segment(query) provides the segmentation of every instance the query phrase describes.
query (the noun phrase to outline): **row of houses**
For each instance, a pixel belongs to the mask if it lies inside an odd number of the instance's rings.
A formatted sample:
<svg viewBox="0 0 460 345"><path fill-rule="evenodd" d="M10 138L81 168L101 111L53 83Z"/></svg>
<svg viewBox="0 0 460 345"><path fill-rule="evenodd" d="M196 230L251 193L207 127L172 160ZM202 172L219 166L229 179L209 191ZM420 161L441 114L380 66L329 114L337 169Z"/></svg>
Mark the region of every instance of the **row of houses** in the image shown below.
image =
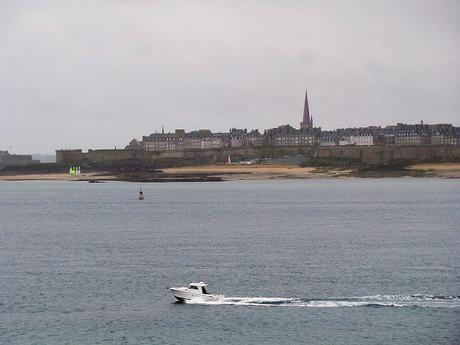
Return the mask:
<svg viewBox="0 0 460 345"><path fill-rule="evenodd" d="M245 129L238 129L234 128L227 132L212 133L209 129L202 129L190 132L186 132L182 129L176 129L174 133L153 133L147 136L143 136L141 141L133 139L126 148L131 149L140 149L148 151L161 151L191 149L208 149L228 147L262 146L264 143L264 136L257 130L248 131Z"/></svg>
<svg viewBox="0 0 460 345"><path fill-rule="evenodd" d="M460 133L460 127L455 127L450 124L442 124L428 125L421 122L420 124L412 125L399 123L395 126L388 126L379 131L376 142L380 144L389 145L393 144L398 145L459 145Z"/></svg>
<svg viewBox="0 0 460 345"><path fill-rule="evenodd" d="M338 129L334 131L322 131L318 145L325 146L339 146L354 145L358 146L385 145L411 146L428 145L449 145L460 146L460 127L455 127L450 124L441 124L427 125L422 123L418 124L407 124L399 123L394 126L378 127L374 126L357 128Z"/></svg>
<svg viewBox="0 0 460 345"><path fill-rule="evenodd" d="M143 136L141 141L133 139L126 148L150 151L159 151L193 149L210 149L228 147L277 146L351 146L394 145L453 145L460 146L460 127L455 127L450 124L443 124L427 125L422 123L413 125L399 123L395 126L379 127L372 126L368 127L337 129L333 131L323 131L319 128L303 128L297 129L289 125L285 125L266 130L262 134L256 129L252 130L232 128L227 132L214 133L207 129L201 129L196 131L186 132L182 129L176 129L174 133L154 133L147 136Z"/></svg>

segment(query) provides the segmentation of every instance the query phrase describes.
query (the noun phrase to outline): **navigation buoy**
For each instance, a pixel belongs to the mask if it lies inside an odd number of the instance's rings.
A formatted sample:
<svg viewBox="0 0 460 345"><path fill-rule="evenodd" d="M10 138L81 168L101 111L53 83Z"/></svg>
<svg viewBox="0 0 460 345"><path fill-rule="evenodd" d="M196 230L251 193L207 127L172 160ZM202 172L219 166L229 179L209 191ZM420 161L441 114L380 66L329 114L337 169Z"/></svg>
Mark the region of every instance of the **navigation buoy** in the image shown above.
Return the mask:
<svg viewBox="0 0 460 345"><path fill-rule="evenodd" d="M139 190L139 194L138 199L140 200L144 200L144 197L143 192L140 186Z"/></svg>

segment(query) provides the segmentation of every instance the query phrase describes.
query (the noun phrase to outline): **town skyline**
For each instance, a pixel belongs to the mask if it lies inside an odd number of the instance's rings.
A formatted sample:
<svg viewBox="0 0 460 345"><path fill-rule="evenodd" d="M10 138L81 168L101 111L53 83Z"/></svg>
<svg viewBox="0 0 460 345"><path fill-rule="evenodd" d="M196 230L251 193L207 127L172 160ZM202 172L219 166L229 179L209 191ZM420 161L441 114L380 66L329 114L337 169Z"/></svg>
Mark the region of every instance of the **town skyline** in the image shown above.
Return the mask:
<svg viewBox="0 0 460 345"><path fill-rule="evenodd" d="M23 151L17 151L13 145L5 146L0 149L16 154L33 154L38 155L43 154L48 155L52 154L59 149L64 149L83 148L84 150L93 149L116 148L121 149L125 147L130 138L141 139L146 133L155 134L165 133L172 134L178 129L191 132L203 130L208 130L213 133L223 133L231 131L233 129L241 129L250 131L257 130L263 133L268 130L286 126L291 127L295 129L302 128L298 120L291 123L280 123L272 128L252 127L243 125L223 127L216 129L203 126L187 128L184 126L178 126L168 127L166 120L164 124L158 125L151 131L147 130L140 134L126 133L122 140L117 141L118 145L111 143L105 146L92 146L82 139L81 144L67 147L63 146L55 145L48 151L41 151L32 149ZM444 121L428 122L423 119L417 122L412 123L401 121L394 123L385 122L377 124L358 125L333 128L329 126L321 126L321 117L310 114L314 120L315 127L320 129L324 132L331 132L339 130L357 129L364 128L382 128L394 126L399 124L406 125L415 125L424 124L437 125L444 124L451 125L459 128L460 122L450 122ZM298 117L304 115L304 107Z"/></svg>
<svg viewBox="0 0 460 345"><path fill-rule="evenodd" d="M317 126L327 129L376 125L384 126L399 123L450 123L460 126L460 77L458 65L460 58L460 3L452 0L416 1L355 2L352 6L340 1L237 2L115 2L107 1L71 3L47 0L31 5L26 2L5 0L0 3L0 115L0 149L19 153L51 153L59 147L97 148L123 146L128 138L144 133L164 130L206 128L217 131L243 127L265 129L287 124L297 127L299 116L302 112L304 91L308 86L311 113Z"/></svg>
<svg viewBox="0 0 460 345"><path fill-rule="evenodd" d="M303 137L303 132L305 131L313 133L310 138L306 137L300 140L306 145L332 146L351 145L380 145L385 143L377 141L378 131L384 131L382 132L399 128L401 132L406 132L409 127L414 132L416 127L425 126L431 134L432 129L438 128L443 132L450 131L448 145L460 145L460 127L455 125L455 123L441 122L431 123L427 124L423 119L418 123L411 123L401 122L385 125L374 125L333 128L326 128L319 126L315 126L312 113L310 109L309 91L306 87L302 106L302 111L300 115L300 122L280 124L271 128L252 128L245 126L235 126L228 129L212 130L208 128L192 128L189 132L183 127L177 127L172 130L167 128L162 123L160 131L156 129L150 133L150 137L162 134L162 135L175 137L178 132L193 136L195 132L201 137L205 131L213 136L216 134L229 134L230 136L242 133L256 134L262 136L256 139L250 144L255 146L267 145L267 136L269 137L275 133L284 135L289 131L291 135ZM140 140L135 136L128 145L116 145L104 147L92 147L83 145L76 147L57 147L53 150L72 150L76 148L86 150L118 148L118 149L129 148L133 142L138 141L140 146L144 145L142 150L153 150L145 146L145 140L149 138L149 135L142 135ZM350 142L350 137L363 136L365 133L366 138L361 138L359 141L354 143ZM402 137L399 144L407 145L411 142ZM15 154L19 153L13 151L11 145L3 151ZM286 143L281 145L297 145L297 139L295 143L288 139ZM36 156L43 155L43 152L25 152ZM347 132L347 138L338 139ZM240 143L236 146L247 146L247 142L244 144ZM220 144L215 148L224 146L222 140L222 146ZM45 153L44 155L53 155L53 153ZM424 141L420 138L420 144ZM193 148L199 148L192 145ZM335 144L331 143L335 140Z"/></svg>

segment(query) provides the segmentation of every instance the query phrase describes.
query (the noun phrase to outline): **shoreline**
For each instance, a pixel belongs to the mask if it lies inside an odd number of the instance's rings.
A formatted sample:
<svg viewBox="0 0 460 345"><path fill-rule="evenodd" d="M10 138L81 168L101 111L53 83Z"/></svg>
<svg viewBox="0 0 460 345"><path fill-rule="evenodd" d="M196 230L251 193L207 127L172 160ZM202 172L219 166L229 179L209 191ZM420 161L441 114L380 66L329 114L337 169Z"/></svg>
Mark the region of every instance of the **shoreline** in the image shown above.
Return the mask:
<svg viewBox="0 0 460 345"><path fill-rule="evenodd" d="M99 181L103 182L106 181L116 181L120 180L115 176L109 175L103 175L96 173L90 173L82 174L77 176L73 176L66 173L41 173L39 174L18 174L4 175L0 175L0 181L78 181L82 182Z"/></svg>
<svg viewBox="0 0 460 345"><path fill-rule="evenodd" d="M414 177L460 178L460 163L418 163L402 169L383 169L359 171L352 169L328 167L300 167L296 165L208 165L170 168L163 169L161 175L154 175L146 173L141 173L130 176L117 176L107 172L88 172L77 176L73 176L66 173L40 173L0 175L0 181L69 181L102 182L116 181L149 182L195 182L249 180L275 180L298 179L361 178Z"/></svg>

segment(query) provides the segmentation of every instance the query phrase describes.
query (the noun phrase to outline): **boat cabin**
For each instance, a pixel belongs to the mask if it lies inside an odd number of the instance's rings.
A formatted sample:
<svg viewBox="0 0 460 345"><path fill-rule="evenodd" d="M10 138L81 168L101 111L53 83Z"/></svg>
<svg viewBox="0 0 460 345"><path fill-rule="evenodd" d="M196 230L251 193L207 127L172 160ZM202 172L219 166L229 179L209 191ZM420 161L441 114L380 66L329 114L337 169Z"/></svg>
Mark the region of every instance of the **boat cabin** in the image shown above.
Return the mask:
<svg viewBox="0 0 460 345"><path fill-rule="evenodd" d="M200 282L198 283L190 283L188 289L194 290L198 290L196 291L203 294L208 294L207 290L206 289L207 284L203 283L204 282Z"/></svg>

